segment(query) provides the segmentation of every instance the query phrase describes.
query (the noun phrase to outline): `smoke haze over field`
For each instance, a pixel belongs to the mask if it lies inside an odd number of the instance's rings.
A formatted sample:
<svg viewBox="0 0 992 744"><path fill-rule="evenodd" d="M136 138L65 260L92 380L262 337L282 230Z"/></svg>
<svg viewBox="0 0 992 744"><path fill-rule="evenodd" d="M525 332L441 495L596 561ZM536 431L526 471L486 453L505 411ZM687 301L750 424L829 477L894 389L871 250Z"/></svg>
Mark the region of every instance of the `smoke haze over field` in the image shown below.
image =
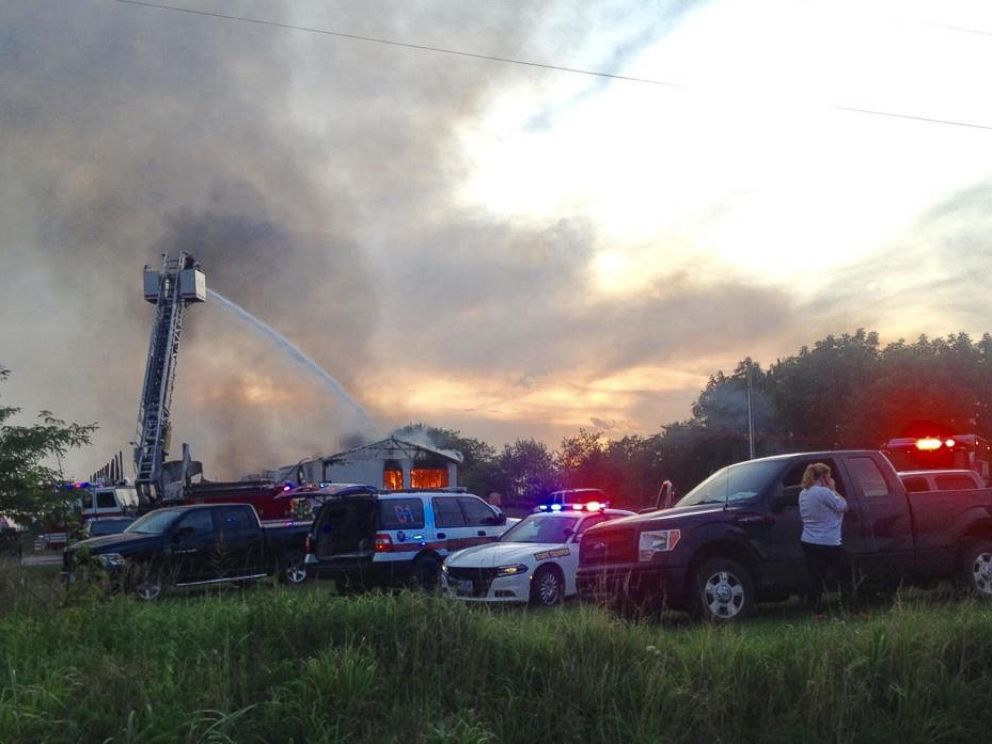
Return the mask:
<svg viewBox="0 0 992 744"><path fill-rule="evenodd" d="M133 438L153 308L141 298L141 267L168 251L189 250L203 265L209 285L285 336L344 385L386 432L411 420L456 429L496 444L527 436L554 442L584 426L642 435L685 416L708 375L747 356L766 364L824 335L867 326L889 336L990 330L983 280L991 265L992 131L830 111L836 103L992 126L990 104L973 96L992 60L988 40L938 29L939 24L992 29L992 16L951 4L940 19L893 2L854 26L855 5L813 2L803 13L772 2L743 12L730 2L583 2L454 4L426 0L359 3L278 2L188 3L195 10L678 84L660 86L446 54L107 0L10 0L0 8L0 243L4 279L0 302L0 364L12 369L3 402L101 426L91 450L71 454L66 474L85 477ZM209 302L189 309L175 388L173 450L187 440L211 477L233 476L335 451L363 429L353 413L275 345ZM850 55L830 68L823 62L843 41ZM912 60L922 47L932 54L925 76Z"/></svg>

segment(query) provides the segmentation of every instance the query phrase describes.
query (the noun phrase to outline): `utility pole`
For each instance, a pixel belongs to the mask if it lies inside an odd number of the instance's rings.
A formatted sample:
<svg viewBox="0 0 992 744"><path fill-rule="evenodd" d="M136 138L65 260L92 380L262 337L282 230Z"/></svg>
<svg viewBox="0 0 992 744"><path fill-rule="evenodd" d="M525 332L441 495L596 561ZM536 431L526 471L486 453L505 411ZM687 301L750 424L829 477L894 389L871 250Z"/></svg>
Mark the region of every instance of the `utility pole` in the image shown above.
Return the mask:
<svg viewBox="0 0 992 744"><path fill-rule="evenodd" d="M752 363L749 357L747 363L747 403L748 425L749 455L749 459L755 459L754 434L752 399Z"/></svg>

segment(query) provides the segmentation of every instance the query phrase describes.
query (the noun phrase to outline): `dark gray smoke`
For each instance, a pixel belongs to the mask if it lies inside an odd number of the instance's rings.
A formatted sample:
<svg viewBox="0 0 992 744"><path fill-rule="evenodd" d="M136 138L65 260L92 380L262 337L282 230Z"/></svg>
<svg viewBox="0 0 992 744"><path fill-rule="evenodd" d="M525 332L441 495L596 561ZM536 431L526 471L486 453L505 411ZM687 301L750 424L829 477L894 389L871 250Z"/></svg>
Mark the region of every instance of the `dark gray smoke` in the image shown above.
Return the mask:
<svg viewBox="0 0 992 744"><path fill-rule="evenodd" d="M0 300L0 362L14 370L5 395L28 410L51 409L67 419L101 423L94 447L67 462L74 474L89 473L133 437L153 307L141 301L141 265L158 265L160 253L187 249L203 263L209 285L283 333L361 399L370 392L370 370L415 365L453 376L485 370L523 379L548 379L581 363L605 374L629 364L715 349L731 338L779 333L789 305L780 293L727 283L705 288L683 279L602 308L588 308L576 294L598 238L591 226L573 221L535 230L456 212L450 201L469 165L461 160L458 132L508 83L550 90L563 74L295 32L100 0L13 0L0 7L0 239L5 281ZM209 304L190 308L175 389L173 449L188 440L209 477L232 476L335 451L352 428L340 406L270 345ZM451 3L398 1L353 4L241 2L224 11L277 21L511 57L603 68L665 33L686 3ZM501 440L550 434L548 421L514 422L479 410L459 420L433 422ZM611 22L619 29L607 47L572 57L592 32ZM402 411L374 411L385 428L409 417Z"/></svg>

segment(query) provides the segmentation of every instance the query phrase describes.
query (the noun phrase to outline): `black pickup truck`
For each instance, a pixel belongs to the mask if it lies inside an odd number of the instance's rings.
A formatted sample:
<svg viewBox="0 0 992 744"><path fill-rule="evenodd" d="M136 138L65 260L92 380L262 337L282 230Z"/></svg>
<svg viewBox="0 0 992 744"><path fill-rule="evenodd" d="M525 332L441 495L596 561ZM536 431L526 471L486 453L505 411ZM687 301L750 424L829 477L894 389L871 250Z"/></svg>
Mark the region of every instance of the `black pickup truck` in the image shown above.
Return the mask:
<svg viewBox="0 0 992 744"><path fill-rule="evenodd" d="M110 573L116 585L144 600L157 599L166 588L223 583L246 583L275 574L282 583L299 584L306 580L305 557L305 541L311 522L285 522L262 525L253 506L246 504L209 504L162 508L149 512L135 521L122 533L79 541L67 547L64 553L64 571L67 581L72 581L79 564L84 559L97 562Z"/></svg>
<svg viewBox="0 0 992 744"><path fill-rule="evenodd" d="M965 580L975 594L992 599L992 489L908 493L889 461L880 452L855 450L782 455L739 463L719 470L682 498L673 508L608 522L589 529L581 540L577 581L580 599L616 606L654 610L665 608L688 610L700 618L728 622L746 615L758 601L780 601L802 592L808 578L799 538L803 529L797 504L802 474L809 464L820 461L831 466L838 492L849 501L841 536L860 586L897 586L902 583L927 583L946 578Z"/></svg>

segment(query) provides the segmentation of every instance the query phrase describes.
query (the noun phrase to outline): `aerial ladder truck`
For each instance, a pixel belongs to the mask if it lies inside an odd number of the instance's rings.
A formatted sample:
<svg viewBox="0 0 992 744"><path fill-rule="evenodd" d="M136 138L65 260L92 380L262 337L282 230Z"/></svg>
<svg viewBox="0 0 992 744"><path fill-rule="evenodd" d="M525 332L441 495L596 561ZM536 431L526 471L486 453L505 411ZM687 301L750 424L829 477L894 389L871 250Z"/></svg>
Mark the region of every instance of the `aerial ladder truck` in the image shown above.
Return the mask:
<svg viewBox="0 0 992 744"><path fill-rule="evenodd" d="M293 501L283 497L289 487L266 479L229 482L191 481L194 475L202 475L202 465L189 459L188 445L183 445L183 460L167 462L171 425L170 411L185 310L190 304L206 302L205 276L199 264L192 255L181 251L177 256L162 255L162 270L144 267L144 299L156 306L144 376L134 447L135 478L133 487L125 477L122 454L116 455L86 482L61 484L73 501L73 507L82 520L115 515L138 513L170 503L251 503L263 519L284 521L293 515ZM67 540L67 526L64 520L57 520L36 540L36 549L61 547Z"/></svg>
<svg viewBox="0 0 992 744"><path fill-rule="evenodd" d="M168 451L170 435L170 410L180 341L185 311L188 305L206 301L205 275L192 255L181 251L176 257L163 254L162 270L156 270L147 266L144 270L144 296L146 301L156 305L156 313L151 332L145 375L139 409L134 455L136 475L135 482L139 497L145 503L155 504L164 498L164 473L163 468Z"/></svg>
<svg viewBox="0 0 992 744"><path fill-rule="evenodd" d="M190 460L188 446L184 444L182 460L167 462L171 427L170 410L180 341L185 311L188 305L206 301L205 275L191 254L181 253L176 257L163 256L163 265L160 271L144 267L144 297L157 307L151 333L138 419L138 428L134 452L137 494L142 508L156 508L164 501L192 503L251 503L262 519L280 519L291 516L292 504L289 499L279 498L287 488L268 479L227 482L191 481L194 475L202 475L202 464Z"/></svg>

